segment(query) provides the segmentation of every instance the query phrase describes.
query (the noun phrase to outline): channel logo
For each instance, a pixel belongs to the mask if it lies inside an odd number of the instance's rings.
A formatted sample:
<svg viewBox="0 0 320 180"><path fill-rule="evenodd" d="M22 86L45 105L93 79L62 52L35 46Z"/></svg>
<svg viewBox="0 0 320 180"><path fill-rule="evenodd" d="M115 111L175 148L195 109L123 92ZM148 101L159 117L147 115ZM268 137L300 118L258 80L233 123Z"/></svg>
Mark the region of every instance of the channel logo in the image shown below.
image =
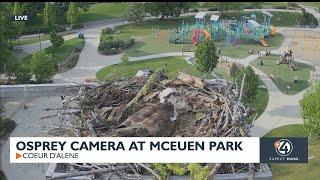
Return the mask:
<svg viewBox="0 0 320 180"><path fill-rule="evenodd" d="M274 145L277 153L281 156L286 156L290 155L293 149L293 146L291 142L287 139L282 139L280 140L275 142Z"/></svg>

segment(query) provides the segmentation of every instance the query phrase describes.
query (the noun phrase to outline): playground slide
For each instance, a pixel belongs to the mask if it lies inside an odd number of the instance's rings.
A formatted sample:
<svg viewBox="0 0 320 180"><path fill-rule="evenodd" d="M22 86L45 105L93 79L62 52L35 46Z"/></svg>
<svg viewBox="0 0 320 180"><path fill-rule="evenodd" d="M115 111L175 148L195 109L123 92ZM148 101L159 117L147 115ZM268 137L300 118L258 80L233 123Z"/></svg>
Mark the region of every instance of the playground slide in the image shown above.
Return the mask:
<svg viewBox="0 0 320 180"><path fill-rule="evenodd" d="M260 43L261 41L261 43L264 47L268 47L268 45L263 37L262 39L261 37Z"/></svg>
<svg viewBox="0 0 320 180"><path fill-rule="evenodd" d="M193 44L195 47L198 43L198 41L197 37L200 33L199 29L195 29L193 34L192 37L193 41L194 39Z"/></svg>
<svg viewBox="0 0 320 180"><path fill-rule="evenodd" d="M202 32L208 40L211 40L211 36L209 32L207 30L203 29L202 28Z"/></svg>
<svg viewBox="0 0 320 180"><path fill-rule="evenodd" d="M276 32L276 28L273 26L271 26L270 35L274 35Z"/></svg>

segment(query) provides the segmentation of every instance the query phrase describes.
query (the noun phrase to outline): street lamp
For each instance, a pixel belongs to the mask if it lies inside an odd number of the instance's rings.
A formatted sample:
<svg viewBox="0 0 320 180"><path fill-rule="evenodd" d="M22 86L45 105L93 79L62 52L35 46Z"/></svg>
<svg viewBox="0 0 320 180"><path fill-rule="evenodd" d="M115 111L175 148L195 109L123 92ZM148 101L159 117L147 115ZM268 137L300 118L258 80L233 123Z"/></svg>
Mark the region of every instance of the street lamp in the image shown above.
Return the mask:
<svg viewBox="0 0 320 180"><path fill-rule="evenodd" d="M40 48L40 52L41 50L41 44L40 31L42 30L38 30L39 34L39 38Z"/></svg>
<svg viewBox="0 0 320 180"><path fill-rule="evenodd" d="M182 57L183 55L183 49L184 45L182 43Z"/></svg>

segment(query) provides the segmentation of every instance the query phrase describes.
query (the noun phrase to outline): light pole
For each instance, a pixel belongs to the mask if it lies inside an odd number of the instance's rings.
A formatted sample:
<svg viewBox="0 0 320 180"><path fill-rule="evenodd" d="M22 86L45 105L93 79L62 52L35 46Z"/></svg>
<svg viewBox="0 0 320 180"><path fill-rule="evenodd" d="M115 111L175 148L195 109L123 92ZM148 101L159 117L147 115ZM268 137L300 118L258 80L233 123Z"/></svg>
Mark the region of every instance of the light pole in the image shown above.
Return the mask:
<svg viewBox="0 0 320 180"><path fill-rule="evenodd" d="M182 57L183 55L183 49L184 45L182 43Z"/></svg>
<svg viewBox="0 0 320 180"><path fill-rule="evenodd" d="M39 38L40 48L40 52L41 50L41 41L40 34L40 30L38 30L39 34Z"/></svg>

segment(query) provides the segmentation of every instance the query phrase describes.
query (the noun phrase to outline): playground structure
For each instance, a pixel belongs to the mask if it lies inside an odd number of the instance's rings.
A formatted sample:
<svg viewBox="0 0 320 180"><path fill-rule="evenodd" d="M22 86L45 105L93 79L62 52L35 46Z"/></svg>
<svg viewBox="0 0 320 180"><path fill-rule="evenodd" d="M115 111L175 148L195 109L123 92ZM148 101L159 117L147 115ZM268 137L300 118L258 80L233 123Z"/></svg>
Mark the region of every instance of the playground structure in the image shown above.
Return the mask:
<svg viewBox="0 0 320 180"><path fill-rule="evenodd" d="M288 64L289 67L293 69L291 70L295 70L299 67L298 66L293 57L292 54L288 53L284 52L286 53L284 53L280 55L278 64Z"/></svg>
<svg viewBox="0 0 320 180"><path fill-rule="evenodd" d="M273 15L267 12L261 11L264 17L264 21L262 25L256 22L256 15L252 13L250 17L243 16L241 22L238 22L234 17L230 20L219 20L219 16L215 15L211 15L210 22L212 23L207 23L205 18L206 14L205 12L200 12L195 16L196 24L191 26L183 21L181 26L173 32L168 30L169 43L191 43L196 46L197 44L205 39L216 41L223 41L222 46L229 46L238 44L242 42L249 43L249 42L258 43L265 47L269 46L268 45L265 39L275 34L276 32L276 28L270 24Z"/></svg>

